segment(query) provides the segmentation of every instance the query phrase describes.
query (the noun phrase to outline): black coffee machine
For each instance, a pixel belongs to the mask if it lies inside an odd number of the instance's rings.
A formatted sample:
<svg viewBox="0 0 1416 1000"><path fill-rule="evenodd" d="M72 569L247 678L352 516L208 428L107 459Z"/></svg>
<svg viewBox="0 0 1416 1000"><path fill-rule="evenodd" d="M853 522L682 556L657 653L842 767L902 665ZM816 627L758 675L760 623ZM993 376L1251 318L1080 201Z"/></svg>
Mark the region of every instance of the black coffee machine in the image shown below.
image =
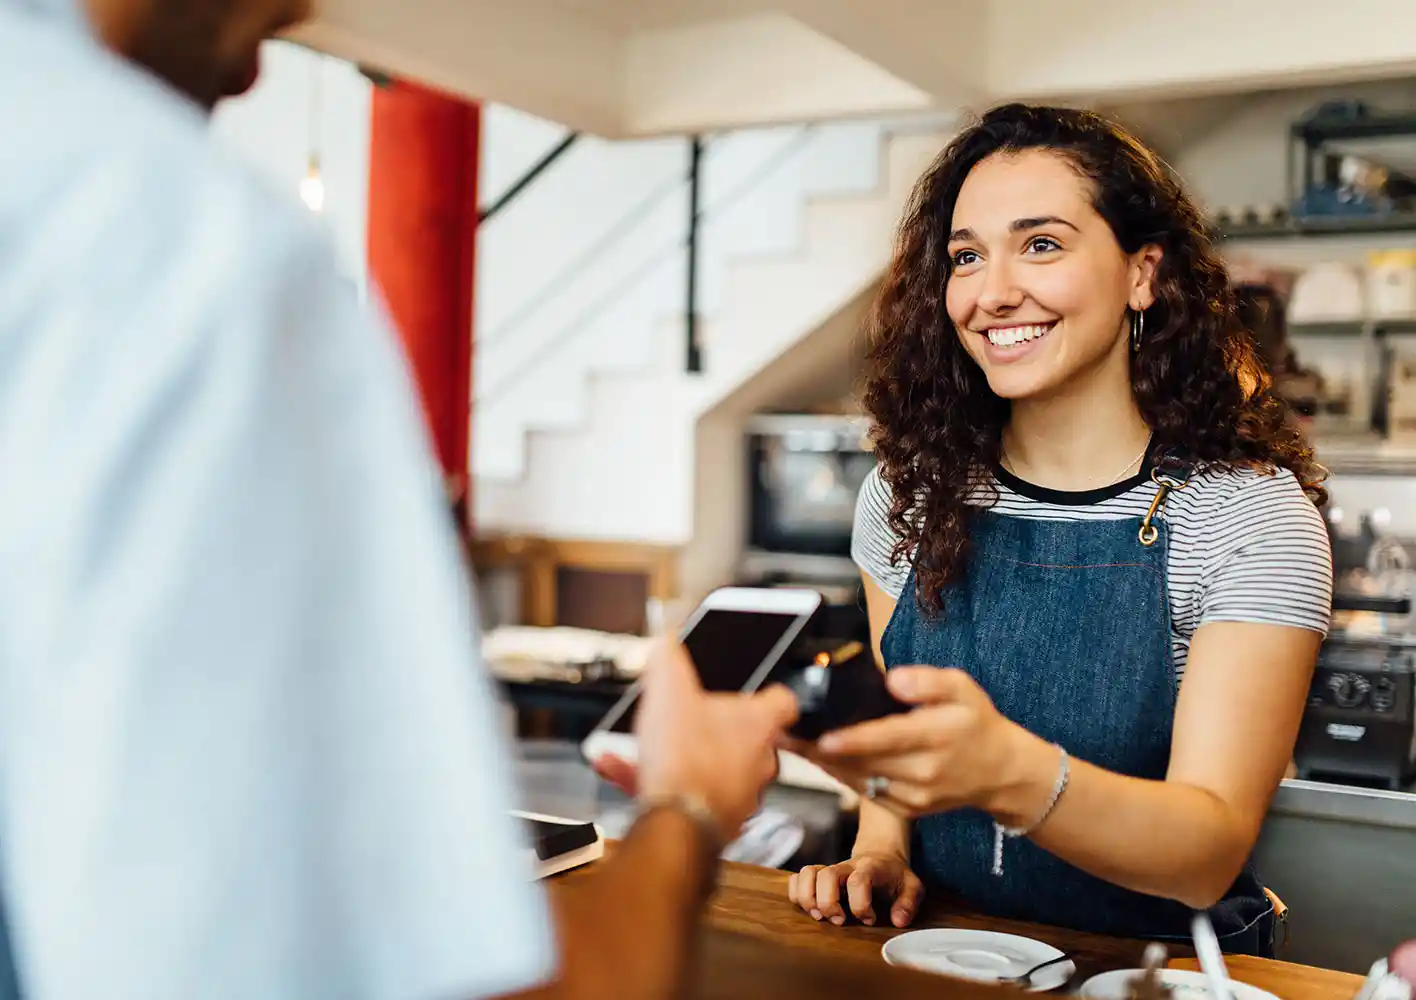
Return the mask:
<svg viewBox="0 0 1416 1000"><path fill-rule="evenodd" d="M1358 537L1341 537L1329 521L1335 573L1332 629L1321 649L1294 757L1300 777L1366 784L1399 789L1416 780L1416 634L1410 629L1412 604L1409 593L1382 592L1383 567L1410 565L1400 543L1384 534L1383 518L1364 517Z"/></svg>
<svg viewBox="0 0 1416 1000"><path fill-rule="evenodd" d="M1416 640L1406 636L1332 636L1322 646L1294 757L1300 778L1357 782L1398 790L1416 780ZM1391 613L1410 613L1408 600L1403 609Z"/></svg>

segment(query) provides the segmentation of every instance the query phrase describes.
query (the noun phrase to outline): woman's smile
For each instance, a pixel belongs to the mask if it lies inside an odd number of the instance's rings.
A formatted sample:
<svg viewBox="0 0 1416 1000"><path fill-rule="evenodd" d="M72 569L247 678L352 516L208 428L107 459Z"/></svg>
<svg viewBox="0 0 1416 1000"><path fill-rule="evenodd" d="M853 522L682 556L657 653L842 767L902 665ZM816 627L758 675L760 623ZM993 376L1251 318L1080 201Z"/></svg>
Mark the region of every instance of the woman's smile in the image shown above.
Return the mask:
<svg viewBox="0 0 1416 1000"><path fill-rule="evenodd" d="M1022 324L988 327L980 333L986 343L986 351L990 364L1010 364L1024 359L1036 353L1044 341L1057 325L1058 320L1044 323Z"/></svg>

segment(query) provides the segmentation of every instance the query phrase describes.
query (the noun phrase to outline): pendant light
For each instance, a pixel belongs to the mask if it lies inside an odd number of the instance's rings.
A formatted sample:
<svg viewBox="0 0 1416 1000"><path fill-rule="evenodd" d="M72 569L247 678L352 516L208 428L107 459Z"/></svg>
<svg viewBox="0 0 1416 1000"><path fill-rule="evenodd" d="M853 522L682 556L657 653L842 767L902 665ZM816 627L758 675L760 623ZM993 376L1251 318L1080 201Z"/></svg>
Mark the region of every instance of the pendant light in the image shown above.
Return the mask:
<svg viewBox="0 0 1416 1000"><path fill-rule="evenodd" d="M310 52L309 107L308 116L309 147L307 173L299 186L300 198L311 212L322 213L325 205L325 188L321 171L320 128L323 108L322 97L322 75L324 58L320 53Z"/></svg>

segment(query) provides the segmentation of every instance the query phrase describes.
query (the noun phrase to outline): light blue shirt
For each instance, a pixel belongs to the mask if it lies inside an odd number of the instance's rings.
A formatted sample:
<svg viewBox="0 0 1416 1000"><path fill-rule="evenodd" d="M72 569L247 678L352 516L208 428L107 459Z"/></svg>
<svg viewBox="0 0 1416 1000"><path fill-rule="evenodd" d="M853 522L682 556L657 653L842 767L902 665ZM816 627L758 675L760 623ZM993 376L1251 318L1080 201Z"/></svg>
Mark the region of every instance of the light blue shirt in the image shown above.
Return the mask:
<svg viewBox="0 0 1416 1000"><path fill-rule="evenodd" d="M39 14L23 0L0 0L0 314L0 899L22 994L30 999L461 1000L534 986L553 967L546 909L510 817L510 775L488 682L477 659L471 603L403 358L387 327L359 308L316 224L221 154L197 109L94 45L69 19Z"/></svg>

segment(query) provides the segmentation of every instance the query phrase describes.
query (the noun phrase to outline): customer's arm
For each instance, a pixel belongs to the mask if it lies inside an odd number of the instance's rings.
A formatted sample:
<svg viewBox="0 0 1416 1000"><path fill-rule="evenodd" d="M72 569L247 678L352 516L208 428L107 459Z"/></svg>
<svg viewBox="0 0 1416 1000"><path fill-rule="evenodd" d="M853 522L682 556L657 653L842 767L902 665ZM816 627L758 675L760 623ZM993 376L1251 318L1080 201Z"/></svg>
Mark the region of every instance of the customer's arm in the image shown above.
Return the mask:
<svg viewBox="0 0 1416 1000"><path fill-rule="evenodd" d="M699 916L715 882L718 854L757 807L762 789L776 772L775 743L798 715L794 697L779 685L752 697L704 693L683 647L665 644L650 661L636 721L640 759L638 768L611 757L594 763L602 774L637 793L647 808L622 844L581 882L557 888L551 895L561 961L555 982L530 996L558 1000L653 1000L677 995L689 964Z"/></svg>
<svg viewBox="0 0 1416 1000"><path fill-rule="evenodd" d="M606 861L582 881L552 889L550 896L560 952L560 967L556 983L527 996L526 1000L595 1000L611 996L619 1000L652 1000L673 996L688 967L702 907L713 884L717 865L715 846L697 822L682 811L666 808L652 811L639 820Z"/></svg>

